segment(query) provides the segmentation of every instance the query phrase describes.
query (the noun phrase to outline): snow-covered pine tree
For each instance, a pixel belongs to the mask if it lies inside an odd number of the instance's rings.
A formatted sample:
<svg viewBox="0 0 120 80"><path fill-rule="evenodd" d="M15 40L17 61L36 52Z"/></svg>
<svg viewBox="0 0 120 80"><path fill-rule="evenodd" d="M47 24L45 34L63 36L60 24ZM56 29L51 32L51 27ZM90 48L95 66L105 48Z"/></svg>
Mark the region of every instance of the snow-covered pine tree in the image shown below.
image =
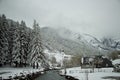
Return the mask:
<svg viewBox="0 0 120 80"><path fill-rule="evenodd" d="M32 29L31 28L27 28L26 33L27 31L27 39L26 52L27 50L26 59L27 61L26 62L28 66L30 62L29 62L31 50L32 46L31 43L33 39Z"/></svg>
<svg viewBox="0 0 120 80"><path fill-rule="evenodd" d="M16 28L14 32L13 39L13 44L12 57L12 63L14 63L16 67L18 67L20 62L20 55L21 57L20 50L20 36L19 23L17 21L17 25Z"/></svg>
<svg viewBox="0 0 120 80"><path fill-rule="evenodd" d="M8 50L8 54L9 58L8 56L8 61L11 67L12 59L12 55L13 45L13 41L14 37L13 39L14 34L14 30L15 32L17 25L15 24L17 23L11 20L8 21L9 26L8 31L8 44L9 42Z"/></svg>
<svg viewBox="0 0 120 80"><path fill-rule="evenodd" d="M42 65L39 65L43 67L45 63L46 65L46 58L43 52L42 42L40 32L40 28L38 24L37 24L35 20L34 19L33 29L33 33L32 31L33 37L31 44L31 51L30 58L31 64L35 64L36 63L40 64Z"/></svg>
<svg viewBox="0 0 120 80"><path fill-rule="evenodd" d="M25 62L25 66L29 64L28 60L29 58L28 57L30 53L29 51L31 50L30 44L31 44L32 37L31 36L32 29L28 28L26 28L26 38L25 42L26 40L25 49L25 56L24 54Z"/></svg>
<svg viewBox="0 0 120 80"><path fill-rule="evenodd" d="M30 36L29 31L31 30L27 28L25 22L23 21L22 20L20 25L17 21L17 25L16 28L14 32L14 36L13 47L12 54L13 58L12 56L12 62L15 63L16 68L17 66L21 67L25 66L25 68L27 64L27 60L28 56L27 58L28 54L28 50L30 41L29 37L30 39L29 34Z"/></svg>
<svg viewBox="0 0 120 80"><path fill-rule="evenodd" d="M28 56L27 49L27 43L28 45L27 38L27 34L26 29L27 29L26 25L24 21L21 21L20 28L20 56L21 54L20 59L20 65L21 67L26 66L27 62L26 63L27 59L27 54Z"/></svg>
<svg viewBox="0 0 120 80"><path fill-rule="evenodd" d="M6 18L7 17L3 14L4 15L0 16L0 64L1 66L6 64L7 60L8 55L7 57L8 53L8 37L7 39L8 35L7 33L8 29L7 31L8 24Z"/></svg>

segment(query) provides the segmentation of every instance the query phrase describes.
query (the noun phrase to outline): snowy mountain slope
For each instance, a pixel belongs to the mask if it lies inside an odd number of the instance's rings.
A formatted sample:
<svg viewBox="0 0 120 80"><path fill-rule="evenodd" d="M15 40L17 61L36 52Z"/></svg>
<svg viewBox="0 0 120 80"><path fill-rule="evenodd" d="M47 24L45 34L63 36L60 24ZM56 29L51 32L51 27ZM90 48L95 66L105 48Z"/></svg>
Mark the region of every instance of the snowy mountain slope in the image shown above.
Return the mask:
<svg viewBox="0 0 120 80"><path fill-rule="evenodd" d="M41 29L42 36L43 40L44 46L46 46L47 49L54 50L59 50L57 51L65 50L63 51L67 54L97 54L98 52L97 50L92 47L87 45L81 41L80 41L76 38L78 37L77 33L75 37L73 33L72 35L72 31L70 35L69 31L60 32L62 31L60 30L59 30L47 27L45 27Z"/></svg>
<svg viewBox="0 0 120 80"><path fill-rule="evenodd" d="M44 43L46 43L44 44L48 46L46 47L48 47L54 50L54 49L59 50L57 51L63 50L66 52L64 53L71 54L88 54L86 55L91 54L98 54L101 50L101 53L105 53L105 52L107 53L108 51L119 50L120 50L120 40L115 40L107 38L102 39L98 39L95 37L91 35L87 34L83 34L75 33L65 28L60 28L56 29L48 27L45 27L41 29L42 34Z"/></svg>
<svg viewBox="0 0 120 80"><path fill-rule="evenodd" d="M101 42L104 47L105 48L109 50L120 50L120 41L119 40L115 40L110 38L103 38L105 39L101 40Z"/></svg>
<svg viewBox="0 0 120 80"><path fill-rule="evenodd" d="M59 33L65 36L65 37L78 42L78 41L81 42L82 42L88 46L91 46L100 50L104 50L108 51L111 50L109 51L114 50L120 50L120 39L114 40L116 39L109 38L105 37L107 38L99 39L89 34L87 34L79 33L81 34L77 33L73 33L72 31L65 29L61 30L63 29L59 30Z"/></svg>

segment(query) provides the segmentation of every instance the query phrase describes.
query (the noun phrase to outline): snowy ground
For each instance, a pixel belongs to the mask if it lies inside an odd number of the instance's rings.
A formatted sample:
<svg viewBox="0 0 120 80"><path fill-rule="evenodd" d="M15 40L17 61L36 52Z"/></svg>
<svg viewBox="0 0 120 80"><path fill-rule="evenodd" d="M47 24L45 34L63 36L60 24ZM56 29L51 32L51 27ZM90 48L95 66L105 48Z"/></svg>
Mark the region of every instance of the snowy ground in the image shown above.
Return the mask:
<svg viewBox="0 0 120 80"><path fill-rule="evenodd" d="M34 72L43 71L43 69L34 69L29 67L23 68L10 68L4 67L6 68L0 68L0 77L2 77L4 79L8 79L10 75L11 76L13 77L16 76L20 76L22 72L24 74L26 74L24 75L30 74Z"/></svg>
<svg viewBox="0 0 120 80"><path fill-rule="evenodd" d="M108 76L120 77L120 73L113 72L113 68L106 68L94 69L94 71L93 73L93 69L81 69L81 67L74 67L76 68L71 68L67 69L67 71L66 75L68 75L76 78L80 80L116 80L114 79L105 79L102 77L110 77ZM61 70L61 74L64 75L64 70Z"/></svg>

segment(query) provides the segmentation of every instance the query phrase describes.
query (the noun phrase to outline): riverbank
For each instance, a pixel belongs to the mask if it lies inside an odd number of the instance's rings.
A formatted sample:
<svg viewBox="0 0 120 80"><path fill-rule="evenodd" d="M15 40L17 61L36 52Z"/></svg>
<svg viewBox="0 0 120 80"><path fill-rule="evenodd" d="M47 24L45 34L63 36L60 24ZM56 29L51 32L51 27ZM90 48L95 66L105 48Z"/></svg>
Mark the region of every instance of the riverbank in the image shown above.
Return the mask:
<svg viewBox="0 0 120 80"><path fill-rule="evenodd" d="M14 79L20 79L18 80L23 79L29 78L27 79L32 80L39 76L39 75L44 74L44 69L43 68L39 69L34 69L30 67L20 68L4 67L6 68L0 68L0 80L11 79L9 80Z"/></svg>

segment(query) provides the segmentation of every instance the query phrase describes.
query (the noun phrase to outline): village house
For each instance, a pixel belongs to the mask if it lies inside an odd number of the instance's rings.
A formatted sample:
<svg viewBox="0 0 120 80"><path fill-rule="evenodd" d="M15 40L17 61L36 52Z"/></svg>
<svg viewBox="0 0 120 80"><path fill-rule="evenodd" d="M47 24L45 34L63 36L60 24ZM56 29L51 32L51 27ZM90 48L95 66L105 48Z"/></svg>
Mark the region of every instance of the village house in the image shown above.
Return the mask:
<svg viewBox="0 0 120 80"><path fill-rule="evenodd" d="M114 66L114 71L116 72L120 72L120 59L116 59L112 61L112 63Z"/></svg>
<svg viewBox="0 0 120 80"><path fill-rule="evenodd" d="M90 55L92 56L88 56L82 57L81 62L82 68L87 68L94 67L98 68L109 67L113 67L112 63L109 59L102 55Z"/></svg>

